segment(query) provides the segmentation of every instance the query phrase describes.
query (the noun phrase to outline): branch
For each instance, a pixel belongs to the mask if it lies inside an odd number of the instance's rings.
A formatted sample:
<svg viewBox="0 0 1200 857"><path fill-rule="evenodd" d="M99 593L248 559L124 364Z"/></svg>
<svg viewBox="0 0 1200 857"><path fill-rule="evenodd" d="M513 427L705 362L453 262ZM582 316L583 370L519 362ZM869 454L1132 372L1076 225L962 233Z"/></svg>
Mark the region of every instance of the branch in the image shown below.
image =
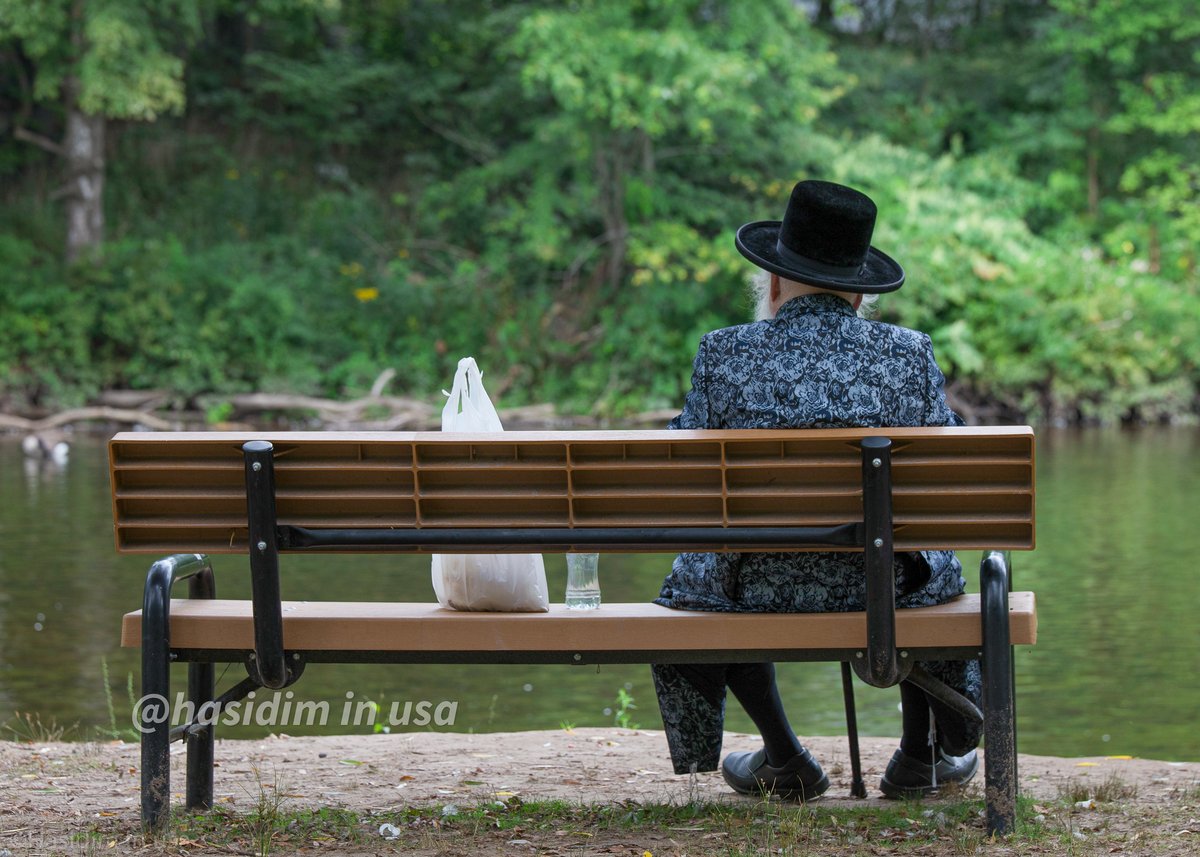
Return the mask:
<svg viewBox="0 0 1200 857"><path fill-rule="evenodd" d="M0 414L0 428L27 431L31 430L34 421L19 416L4 414Z"/></svg>
<svg viewBox="0 0 1200 857"><path fill-rule="evenodd" d="M34 420L12 415L0 414L0 428L9 428L34 433L77 422L98 420L131 424L140 424L155 430L166 431L172 430L175 426L170 422L145 411L114 408L101 406L72 409L42 419Z"/></svg>
<svg viewBox="0 0 1200 857"><path fill-rule="evenodd" d="M364 425L368 414L378 412L390 414L388 421L395 428L425 428L436 427L436 412L431 405L415 399L383 396L373 389L372 394L356 400L342 401L297 395L256 393L236 395L226 400L239 417L257 413L299 411L315 412L321 423L335 429L344 429ZM385 371L377 380L375 386L380 393L390 378Z"/></svg>
<svg viewBox="0 0 1200 857"><path fill-rule="evenodd" d="M237 411L245 412L299 410L316 411L324 429L337 430L429 431L438 429L438 411L429 404L418 400L398 397L371 396L348 402L297 396L249 394L235 397L231 403ZM624 417L616 422L596 414L560 415L552 404L536 404L499 410L501 421L511 430L580 428L639 427L661 428L678 413L678 409L649 411ZM13 430L35 435L71 423L97 420L144 426L155 431L173 431L179 426L144 410L96 406L68 410L42 419L30 419L15 415L0 413L0 430ZM386 414L381 419L366 419L375 408ZM381 389L386 378L385 372L376 383Z"/></svg>
<svg viewBox="0 0 1200 857"><path fill-rule="evenodd" d="M32 144L59 157L66 158L66 151L61 145L48 138L28 130L21 126L14 128L13 135L15 138Z"/></svg>
<svg viewBox="0 0 1200 857"><path fill-rule="evenodd" d="M443 241L434 239L413 238L404 242L410 247L434 250L439 250L470 259L474 260L478 258L478 254L468 248Z"/></svg>
<svg viewBox="0 0 1200 857"><path fill-rule="evenodd" d="M369 398L376 399L380 398L387 384L395 377L396 371L392 368L387 368L381 372L374 382L369 393Z"/></svg>
<svg viewBox="0 0 1200 857"><path fill-rule="evenodd" d="M605 245L628 237L627 231L623 233L614 232L610 230L588 241L570 264L563 278L563 287L568 289L573 290L582 266L597 250Z"/></svg>
<svg viewBox="0 0 1200 857"><path fill-rule="evenodd" d="M465 150L477 161L481 164L487 163L495 159L497 155L495 147L485 140L470 137L453 129L438 124L419 107L413 104L412 109L415 117L419 123L448 141L461 147Z"/></svg>

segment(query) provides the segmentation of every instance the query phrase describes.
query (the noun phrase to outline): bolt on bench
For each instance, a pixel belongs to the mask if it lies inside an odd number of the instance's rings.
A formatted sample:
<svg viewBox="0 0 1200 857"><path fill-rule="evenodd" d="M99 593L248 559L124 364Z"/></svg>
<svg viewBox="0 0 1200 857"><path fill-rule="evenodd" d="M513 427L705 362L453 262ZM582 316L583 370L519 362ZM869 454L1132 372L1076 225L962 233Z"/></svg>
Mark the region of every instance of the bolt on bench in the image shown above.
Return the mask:
<svg viewBox="0 0 1200 857"><path fill-rule="evenodd" d="M187 808L212 806L214 729L222 707L260 688L286 688L315 662L567 663L842 661L854 795L864 796L850 673L879 688L909 679L984 725L988 831L1005 834L1014 825L1017 779L1012 645L1036 642L1034 593L1012 592L1007 550L1034 547L1034 435L1028 427L599 432L417 433L120 433L108 445L117 550L165 555L149 568L142 609L123 617L122 645L142 648L142 694L169 699L170 663L187 662L191 710L211 715L173 728L169 719L140 710L143 825L156 829L169 815L169 742L187 741ZM281 599L279 555L299 551L330 553L329 562L353 562L346 554L369 552L677 552L855 550L865 553L867 610L859 614L741 614L676 611L649 603L609 604L585 614L554 605L548 614L460 613L431 603L287 602ZM892 564L894 550L983 549L980 592L937 607L896 610ZM983 658L983 711L914 665L915 661ZM251 601L217 600L210 553L250 554ZM243 663L248 676L217 697L214 685L215 663ZM172 585L188 579L188 599L171 600Z"/></svg>

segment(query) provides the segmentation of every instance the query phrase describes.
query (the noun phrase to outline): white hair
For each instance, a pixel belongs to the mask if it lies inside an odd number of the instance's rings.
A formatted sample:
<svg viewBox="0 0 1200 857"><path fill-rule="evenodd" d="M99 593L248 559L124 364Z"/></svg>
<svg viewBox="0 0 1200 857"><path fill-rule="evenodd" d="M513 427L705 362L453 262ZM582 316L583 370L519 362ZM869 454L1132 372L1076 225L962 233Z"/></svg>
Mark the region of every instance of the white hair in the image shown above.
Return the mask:
<svg viewBox="0 0 1200 857"><path fill-rule="evenodd" d="M762 269L756 269L748 278L748 294L753 312L753 321L765 320L773 317L770 307L770 273Z"/></svg>
<svg viewBox="0 0 1200 857"><path fill-rule="evenodd" d="M753 320L757 321L769 319L775 317L770 308L770 287L771 273L762 269L756 269L748 279L748 294L753 310ZM864 294L857 311L858 316L862 318L870 318L875 314L878 295L872 294Z"/></svg>

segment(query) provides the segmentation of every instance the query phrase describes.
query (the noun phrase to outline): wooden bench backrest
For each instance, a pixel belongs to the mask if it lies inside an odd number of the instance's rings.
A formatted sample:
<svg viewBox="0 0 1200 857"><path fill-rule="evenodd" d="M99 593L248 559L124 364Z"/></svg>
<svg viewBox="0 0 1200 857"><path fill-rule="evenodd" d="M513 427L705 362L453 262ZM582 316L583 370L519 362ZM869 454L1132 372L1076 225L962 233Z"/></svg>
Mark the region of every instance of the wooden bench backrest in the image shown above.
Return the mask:
<svg viewBox="0 0 1200 857"><path fill-rule="evenodd" d="M280 525L349 528L704 526L825 526L862 520L860 439L871 436L891 437L895 540L897 550L944 548L1032 549L1034 545L1034 435L1030 428L918 428L749 431L511 432L502 434L293 432L119 433L109 443L115 533L118 551L145 553L247 553L243 442L266 439L274 444L277 512Z"/></svg>

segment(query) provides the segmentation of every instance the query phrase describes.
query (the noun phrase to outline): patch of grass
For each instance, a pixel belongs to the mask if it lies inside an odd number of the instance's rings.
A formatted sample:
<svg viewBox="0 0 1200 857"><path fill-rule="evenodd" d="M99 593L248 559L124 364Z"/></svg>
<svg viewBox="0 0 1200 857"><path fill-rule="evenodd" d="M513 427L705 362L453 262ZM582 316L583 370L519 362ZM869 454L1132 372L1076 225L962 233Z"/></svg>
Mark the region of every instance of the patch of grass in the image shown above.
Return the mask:
<svg viewBox="0 0 1200 857"><path fill-rule="evenodd" d="M489 800L449 811L443 806L408 807L387 812L368 814L336 808L288 808L285 793L278 785L263 782L248 811L238 812L225 805L203 814L175 814L170 832L176 846L213 848L262 856L318 846L327 849L370 846L399 851L425 849L440 853L503 854L514 839L560 847L575 842L588 853L603 853L602 843L646 843L645 849L657 855L669 840L677 844L670 851L725 857L768 853L793 857L815 854L848 857L879 848L943 855L974 854L988 843L980 800L958 799L856 807L794 804L775 800L732 802L646 803L631 801L600 805L585 805L562 800L524 801L516 797ZM1009 839L1009 847L1019 849L1042 848L1054 855L1074 843L1056 839L1057 829L1033 821L1032 801L1019 800L1017 832Z"/></svg>
<svg viewBox="0 0 1200 857"><path fill-rule="evenodd" d="M95 844L103 841L103 835L98 831L93 829L78 832L69 836L69 841L83 845Z"/></svg>
<svg viewBox="0 0 1200 857"><path fill-rule="evenodd" d="M356 844L364 841L366 831L360 814L350 810L329 807L290 809L283 807L286 796L264 785L262 797L256 799L256 804L248 813L240 813L221 805L206 813L182 813L174 816L171 832L176 843L191 843L240 850L247 845L261 857L276 849L283 853L315 843L336 844Z"/></svg>
<svg viewBox="0 0 1200 857"><path fill-rule="evenodd" d="M1137 786L1123 780L1115 773L1110 773L1104 780L1096 783L1076 778L1071 779L1058 787L1059 799L1065 803L1073 804L1093 799L1098 803L1111 803L1136 797L1138 792Z"/></svg>
<svg viewBox="0 0 1200 857"><path fill-rule="evenodd" d="M1196 801L1200 800L1200 781L1194 780L1186 786L1173 788L1171 793L1174 798L1185 801Z"/></svg>
<svg viewBox="0 0 1200 857"><path fill-rule="evenodd" d="M511 834L597 835L601 833L663 835L713 844L720 841L721 852L706 848L699 853L746 854L770 853L807 854L816 849L844 849L851 852L867 843L949 844L956 853L971 853L986 840L981 802L973 800L940 801L936 804L902 803L885 807L830 807L819 804L805 805L768 800L751 803L701 803L671 804L624 802L619 804L592 806L559 801L524 802L514 798L504 802L491 802L444 817L437 808L413 808L375 817L373 823L390 823L406 834L426 841L433 830L445 836L468 836L491 830ZM1043 825L1019 822L1014 841L1034 842L1047 838ZM1023 821L1033 815L1029 801L1020 801L1019 816Z"/></svg>
<svg viewBox="0 0 1200 857"><path fill-rule="evenodd" d="M47 721L43 721L40 715L34 712L14 712L13 716L0 727L0 733L8 740L30 743L49 743L72 739L79 731L78 723L68 726L60 725L53 716Z"/></svg>

